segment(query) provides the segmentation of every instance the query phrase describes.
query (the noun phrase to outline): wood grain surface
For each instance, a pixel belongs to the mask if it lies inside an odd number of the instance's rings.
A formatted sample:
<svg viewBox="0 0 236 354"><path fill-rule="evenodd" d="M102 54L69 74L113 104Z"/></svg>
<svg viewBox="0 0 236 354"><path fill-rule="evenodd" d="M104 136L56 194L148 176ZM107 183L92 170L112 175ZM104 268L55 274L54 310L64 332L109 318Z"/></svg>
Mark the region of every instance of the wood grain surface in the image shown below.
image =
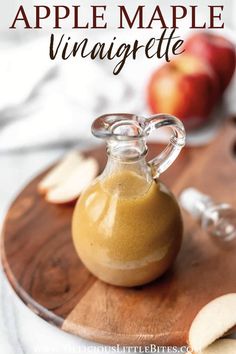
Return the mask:
<svg viewBox="0 0 236 354"><path fill-rule="evenodd" d="M56 206L46 203L43 197L37 194L37 185L43 174L29 183L16 199L7 213L2 234L2 256L5 272L12 286L23 301L35 312L48 321L67 331L98 342L110 344L139 345L154 343L160 345L182 345L186 344L189 327L198 310L214 297L230 292L236 292L236 243L222 244L213 240L187 215L183 213L185 229L183 245L174 267L158 280L145 286L128 289L111 286L99 281L86 270L78 258L73 247L71 237L71 220L73 205ZM217 200L228 202L236 207L236 126L232 120L224 126L214 142L203 148L185 149L177 161L161 178L177 195L184 187L193 186L209 194ZM104 147L86 152L86 154L96 157L102 170L105 163ZM161 146L150 144L150 157L155 155Z"/></svg>

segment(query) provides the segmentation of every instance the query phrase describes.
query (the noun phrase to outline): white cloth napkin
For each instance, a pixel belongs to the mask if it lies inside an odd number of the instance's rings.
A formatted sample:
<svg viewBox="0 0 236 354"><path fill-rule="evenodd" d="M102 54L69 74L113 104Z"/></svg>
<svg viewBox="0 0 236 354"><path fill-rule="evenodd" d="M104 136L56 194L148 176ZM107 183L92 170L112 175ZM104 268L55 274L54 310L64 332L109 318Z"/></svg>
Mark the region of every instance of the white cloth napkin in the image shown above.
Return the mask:
<svg viewBox="0 0 236 354"><path fill-rule="evenodd" d="M112 75L112 69L100 61L94 61L87 59L74 59L66 61L51 61L47 55L48 38L42 38L8 50L2 56L0 52L0 75L1 79L0 90L0 151L15 150L59 144L75 143L82 139L91 138L90 126L93 119L98 115L111 112L135 112L139 111L140 102L138 90L134 89L132 84L121 75L118 78Z"/></svg>

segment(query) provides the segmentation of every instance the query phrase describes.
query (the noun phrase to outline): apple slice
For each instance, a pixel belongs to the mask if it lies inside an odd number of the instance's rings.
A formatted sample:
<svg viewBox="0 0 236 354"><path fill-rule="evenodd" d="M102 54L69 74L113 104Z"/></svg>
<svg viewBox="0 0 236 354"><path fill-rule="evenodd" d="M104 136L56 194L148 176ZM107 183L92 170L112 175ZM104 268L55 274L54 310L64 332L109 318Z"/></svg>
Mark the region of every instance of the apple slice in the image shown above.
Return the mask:
<svg viewBox="0 0 236 354"><path fill-rule="evenodd" d="M201 354L235 354L236 352L236 340L234 339L220 339L211 345L201 352Z"/></svg>
<svg viewBox="0 0 236 354"><path fill-rule="evenodd" d="M71 202L77 199L78 197L85 188L89 186L93 179L97 176L99 168L98 164L96 160L92 158L84 159L80 163L71 173L66 179L54 188L50 189L46 195L45 199L49 202L57 204L62 204Z"/></svg>
<svg viewBox="0 0 236 354"><path fill-rule="evenodd" d="M219 297L210 302L202 308L194 319L190 328L189 335L189 343L194 352L200 352L221 337L228 331L236 325L236 293L231 293Z"/></svg>
<svg viewBox="0 0 236 354"><path fill-rule="evenodd" d="M68 155L64 157L62 161L49 171L49 173L42 179L38 185L38 190L41 194L45 194L52 188L53 188L65 180L78 165L82 161L83 157L78 151L73 151L68 154Z"/></svg>

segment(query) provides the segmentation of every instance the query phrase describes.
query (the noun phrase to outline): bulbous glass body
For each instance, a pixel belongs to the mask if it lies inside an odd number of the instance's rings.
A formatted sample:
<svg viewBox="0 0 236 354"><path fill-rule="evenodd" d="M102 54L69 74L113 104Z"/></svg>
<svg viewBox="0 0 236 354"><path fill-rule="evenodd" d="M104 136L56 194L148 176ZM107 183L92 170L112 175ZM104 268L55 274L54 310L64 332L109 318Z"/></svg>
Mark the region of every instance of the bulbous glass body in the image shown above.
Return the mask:
<svg viewBox="0 0 236 354"><path fill-rule="evenodd" d="M180 247L182 235L182 221L178 205L174 197L162 182L146 178L144 174L140 175L134 165L119 163L119 168L114 168L112 173L106 173L95 180L91 186L83 193L78 201L74 211L72 228L74 245L81 260L90 271L101 280L111 284L123 286L133 286L145 284L162 275L173 263ZM141 164L140 160L134 164ZM117 162L108 162L113 165Z"/></svg>

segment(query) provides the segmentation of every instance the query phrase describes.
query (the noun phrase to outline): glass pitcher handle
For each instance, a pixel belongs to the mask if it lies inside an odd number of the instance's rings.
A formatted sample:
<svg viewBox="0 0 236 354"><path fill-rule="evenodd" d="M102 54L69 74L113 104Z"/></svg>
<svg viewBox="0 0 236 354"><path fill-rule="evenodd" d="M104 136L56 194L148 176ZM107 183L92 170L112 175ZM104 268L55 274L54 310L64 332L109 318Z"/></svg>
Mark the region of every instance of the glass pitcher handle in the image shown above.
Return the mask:
<svg viewBox="0 0 236 354"><path fill-rule="evenodd" d="M163 151L157 156L150 161L148 163L151 169L153 178L157 178L172 164L179 154L181 150L185 144L185 140L186 136L184 127L181 121L175 117L167 114L158 114L149 118L145 120L145 133L148 135L153 131L160 128L166 127L171 128L173 133L170 138L169 143Z"/></svg>

